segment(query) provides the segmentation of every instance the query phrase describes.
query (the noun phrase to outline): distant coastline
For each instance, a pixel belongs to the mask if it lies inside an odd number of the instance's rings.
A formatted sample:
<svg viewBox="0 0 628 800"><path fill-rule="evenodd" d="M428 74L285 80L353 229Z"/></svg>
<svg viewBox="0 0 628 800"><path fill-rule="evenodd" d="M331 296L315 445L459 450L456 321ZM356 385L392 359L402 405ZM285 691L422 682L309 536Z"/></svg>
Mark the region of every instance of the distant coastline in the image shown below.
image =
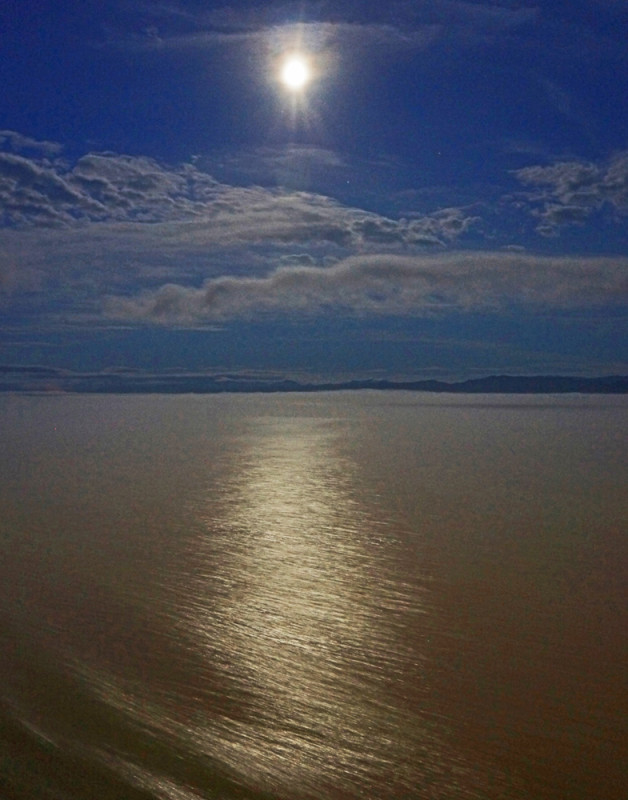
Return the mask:
<svg viewBox="0 0 628 800"><path fill-rule="evenodd" d="M628 394L628 375L616 375L597 377L585 377L554 375L523 376L519 375L494 375L454 382L431 380L398 381L385 379L330 382L306 382L277 378L262 378L245 374L149 373L122 370L106 372L80 373L51 367L0 365L0 392L32 392L120 394L190 394L301 392L319 392L368 390L468 394L559 394L572 393L595 394Z"/></svg>

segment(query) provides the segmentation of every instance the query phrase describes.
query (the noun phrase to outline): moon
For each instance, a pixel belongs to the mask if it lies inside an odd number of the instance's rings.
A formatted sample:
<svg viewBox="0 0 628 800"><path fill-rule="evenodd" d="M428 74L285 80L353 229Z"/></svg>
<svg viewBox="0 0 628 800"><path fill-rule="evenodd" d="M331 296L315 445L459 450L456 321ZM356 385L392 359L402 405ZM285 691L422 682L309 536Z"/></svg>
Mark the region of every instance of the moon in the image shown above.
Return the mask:
<svg viewBox="0 0 628 800"><path fill-rule="evenodd" d="M311 70L308 61L305 56L298 54L294 54L287 57L281 68L280 75L280 79L286 88L295 92L303 89L310 80L312 76Z"/></svg>

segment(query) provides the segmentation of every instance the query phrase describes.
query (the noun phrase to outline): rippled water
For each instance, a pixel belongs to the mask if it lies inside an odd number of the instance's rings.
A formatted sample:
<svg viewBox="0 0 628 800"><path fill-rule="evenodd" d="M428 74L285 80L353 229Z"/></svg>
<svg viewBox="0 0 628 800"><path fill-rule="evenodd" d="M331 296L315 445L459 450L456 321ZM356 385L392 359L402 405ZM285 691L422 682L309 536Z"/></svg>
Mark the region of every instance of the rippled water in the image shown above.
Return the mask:
<svg viewBox="0 0 628 800"><path fill-rule="evenodd" d="M619 397L451 397L400 393L323 395L166 397L1 397L0 402L0 771L1 799L218 798L258 799L435 798L619 800L626 793L628 519L627 399Z"/></svg>

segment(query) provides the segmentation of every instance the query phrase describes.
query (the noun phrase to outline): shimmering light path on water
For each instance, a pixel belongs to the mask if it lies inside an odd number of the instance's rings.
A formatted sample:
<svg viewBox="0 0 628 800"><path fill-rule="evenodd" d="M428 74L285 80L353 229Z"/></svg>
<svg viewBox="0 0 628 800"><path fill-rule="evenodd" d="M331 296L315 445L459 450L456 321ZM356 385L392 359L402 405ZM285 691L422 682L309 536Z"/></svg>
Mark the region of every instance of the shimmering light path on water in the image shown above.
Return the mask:
<svg viewBox="0 0 628 800"><path fill-rule="evenodd" d="M172 397L0 397L4 421L0 462L0 633L5 657L0 666L0 779L7 798L290 798L503 798L507 800L618 799L624 796L626 729L627 466L624 451L628 404L624 398L439 397L407 394L368 393L335 395Z"/></svg>

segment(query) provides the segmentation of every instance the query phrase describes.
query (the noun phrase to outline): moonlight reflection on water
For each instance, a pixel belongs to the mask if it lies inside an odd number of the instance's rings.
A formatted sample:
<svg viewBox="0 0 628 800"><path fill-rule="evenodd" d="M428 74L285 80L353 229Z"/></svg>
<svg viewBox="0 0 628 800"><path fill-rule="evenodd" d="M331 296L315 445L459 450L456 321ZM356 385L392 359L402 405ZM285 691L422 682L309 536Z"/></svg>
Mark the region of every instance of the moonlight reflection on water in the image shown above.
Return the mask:
<svg viewBox="0 0 628 800"><path fill-rule="evenodd" d="M229 653L230 665L226 675L233 692L242 695L238 720L225 720L224 743L259 785L270 775L281 781L268 789L316 792L322 782L358 792L365 784L379 791L412 791L412 761L432 761L437 738L429 719L421 724L405 707L403 648L398 636L424 612L420 574L412 587L386 571L395 569L379 523L365 513L351 493L353 466L334 451L337 431L322 420L259 420L236 469L238 483L223 496L218 515L211 498L202 512L207 532L197 543L201 575L195 595L211 597L211 610L196 604L190 624L195 625L197 638L206 641L209 652ZM203 573L212 564L227 566L224 574ZM424 691L419 680L412 693ZM408 751L400 761L400 747Z"/></svg>

